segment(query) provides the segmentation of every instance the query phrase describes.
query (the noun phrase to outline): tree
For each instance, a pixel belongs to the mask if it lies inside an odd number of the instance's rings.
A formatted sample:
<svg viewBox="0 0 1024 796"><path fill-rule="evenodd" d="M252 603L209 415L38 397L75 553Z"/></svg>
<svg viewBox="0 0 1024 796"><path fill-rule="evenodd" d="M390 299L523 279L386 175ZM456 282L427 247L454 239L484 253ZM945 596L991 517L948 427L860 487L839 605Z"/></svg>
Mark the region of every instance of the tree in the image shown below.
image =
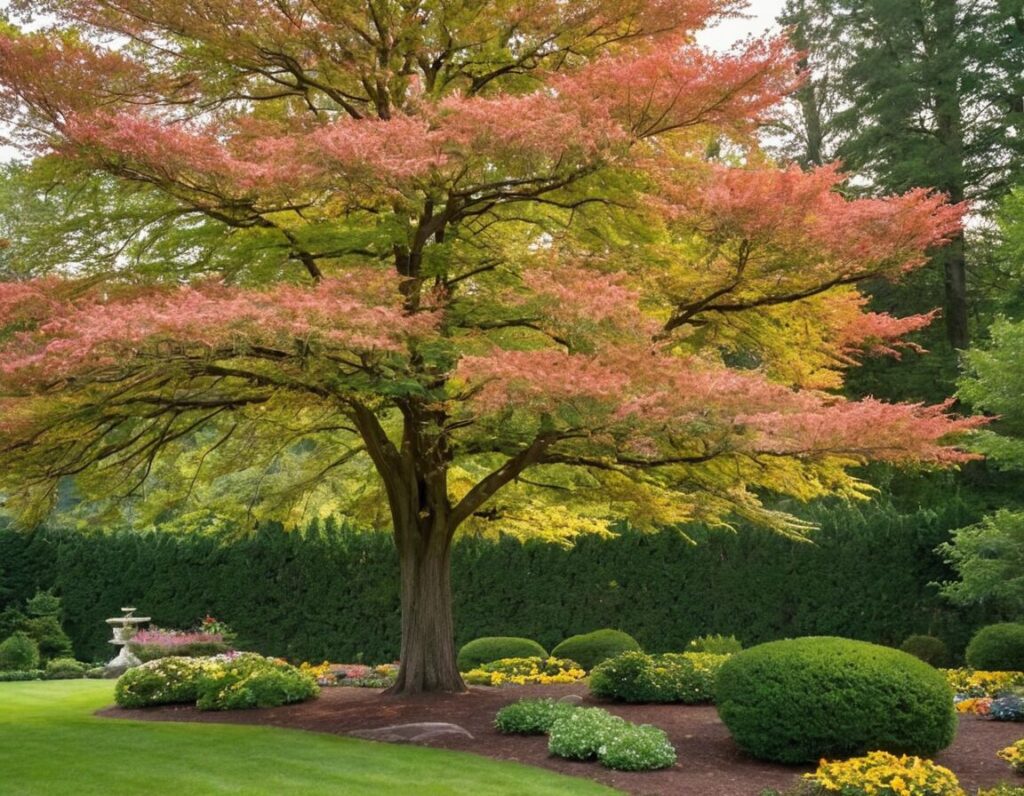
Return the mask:
<svg viewBox="0 0 1024 796"><path fill-rule="evenodd" d="M303 493L351 468L374 472L383 488L401 568L402 650L396 693L462 689L452 639L449 557L455 531L493 525L541 530L567 541L625 516L642 527L741 516L798 536L807 526L760 503L761 494L860 496L868 490L849 470L869 459L949 464L969 456L945 444L975 421L951 418L942 407L845 400L837 394L845 367L866 352L898 352L901 336L930 320L868 313L855 284L869 278L897 278L924 263L926 250L957 236L962 208L922 189L891 198L843 199L837 168L778 170L764 163L752 141L759 121L791 85L793 61L783 40L756 42L727 56L695 47L691 32L733 4L714 0L590 0L580 3L347 0L155 2L151 0L57 0L26 5L54 14L56 26L34 35L11 30L0 41L0 100L26 144L81 171L151 188L185 217L216 222L233 241L265 252L256 269L240 259L185 283L172 263L163 277L124 268L100 281L84 264L50 276L0 283L0 315L7 327L0 350L0 460L9 504L30 518L51 504L59 480L71 476L118 495L139 492L157 467L187 453L178 481L182 500L207 484L264 459L263 475ZM738 157L733 165L705 159L711 141ZM244 483L259 492L263 476Z"/></svg>
<svg viewBox="0 0 1024 796"><path fill-rule="evenodd" d="M781 21L794 26L794 38L807 52L804 62L811 76L797 96L799 103L786 136L791 156L814 163L836 156L875 192L903 191L915 186L932 186L947 193L953 201L971 200L982 213L1006 192L1022 162L1024 147L1017 132L1024 118L1024 80L1019 67L1024 54L1024 13L1019 2L936 0L909 3L902 0L789 0ZM949 343L955 351L968 347L972 310L967 281L968 264L964 238L959 236L935 258L943 279L935 286L945 294L945 324ZM895 300L912 303L914 296L897 295ZM925 307L931 300L930 285L925 285Z"/></svg>

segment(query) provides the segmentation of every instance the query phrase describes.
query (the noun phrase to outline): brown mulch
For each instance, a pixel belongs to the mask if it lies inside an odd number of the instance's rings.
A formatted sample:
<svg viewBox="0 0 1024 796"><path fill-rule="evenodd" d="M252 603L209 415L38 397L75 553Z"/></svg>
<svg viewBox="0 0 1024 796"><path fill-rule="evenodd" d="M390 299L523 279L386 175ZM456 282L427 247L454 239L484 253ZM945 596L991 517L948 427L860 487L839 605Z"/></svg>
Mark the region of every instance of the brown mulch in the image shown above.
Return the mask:
<svg viewBox="0 0 1024 796"><path fill-rule="evenodd" d="M278 708L204 713L190 706L172 706L133 710L106 708L99 715L131 719L255 724L339 734L396 724L431 721L455 723L467 729L475 738L456 736L437 738L429 746L459 750L551 769L560 773L597 780L628 793L661 796L756 796L765 788L784 789L792 785L800 773L813 767L789 767L755 760L738 750L712 706L654 705L626 705L603 702L589 696L584 685L475 688L465 695L430 695L399 699L383 696L378 690L355 688L325 688L315 701ZM574 693L584 697L584 704L599 705L633 722L653 724L665 730L679 752L679 762L672 768L656 772L632 773L611 771L596 763L570 762L547 754L547 738L500 735L492 726L494 714L503 705L525 697L559 697ZM969 793L980 787L990 787L1014 777L1007 764L995 757L997 750L1024 736L1024 727L964 716L955 743L934 759L955 772Z"/></svg>

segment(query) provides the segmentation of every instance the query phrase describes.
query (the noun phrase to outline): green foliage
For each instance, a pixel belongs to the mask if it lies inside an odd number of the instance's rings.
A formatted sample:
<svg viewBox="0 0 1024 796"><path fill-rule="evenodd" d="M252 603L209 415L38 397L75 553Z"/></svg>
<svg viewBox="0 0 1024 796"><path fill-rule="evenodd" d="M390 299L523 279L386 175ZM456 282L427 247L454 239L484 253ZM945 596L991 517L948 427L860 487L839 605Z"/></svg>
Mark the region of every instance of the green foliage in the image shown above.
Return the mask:
<svg viewBox="0 0 1024 796"><path fill-rule="evenodd" d="M559 643L551 652L555 657L568 658L579 663L588 672L603 661L627 651L640 649L639 643L631 636L623 631L612 629L600 629L588 633L572 636Z"/></svg>
<svg viewBox="0 0 1024 796"><path fill-rule="evenodd" d="M305 701L317 695L319 691L315 678L286 663L252 654L242 654L237 658L210 669L204 669L199 679L196 705L202 710L220 710L276 707L284 704Z"/></svg>
<svg viewBox="0 0 1024 796"><path fill-rule="evenodd" d="M8 670L33 670L39 668L40 658L39 646L33 638L23 631L17 631L0 643L0 671Z"/></svg>
<svg viewBox="0 0 1024 796"><path fill-rule="evenodd" d="M686 649L690 652L708 653L718 655L730 655L739 652L743 649L742 643L733 635L725 636L721 634L709 634L692 639L687 645Z"/></svg>
<svg viewBox="0 0 1024 796"><path fill-rule="evenodd" d="M550 727L548 748L551 754L568 759L577 760L590 760L596 758L600 749L616 734L621 732L629 725L624 719L612 715L600 708L577 708L567 715L556 720Z"/></svg>
<svg viewBox="0 0 1024 796"><path fill-rule="evenodd" d="M47 663L45 669L45 675L47 679L75 679L84 677L90 666L73 658L54 658Z"/></svg>
<svg viewBox="0 0 1024 796"><path fill-rule="evenodd" d="M1024 796L1024 786L1018 786L1007 783L1001 783L993 788L981 789L977 792L976 796Z"/></svg>
<svg viewBox="0 0 1024 796"><path fill-rule="evenodd" d="M0 669L0 682L13 682L39 680L43 678L45 673L43 670L36 669L30 670L4 670Z"/></svg>
<svg viewBox="0 0 1024 796"><path fill-rule="evenodd" d="M662 769L674 765L678 757L664 730L648 725L630 725L612 734L598 750L598 758L603 765L609 768L627 771L641 771Z"/></svg>
<svg viewBox="0 0 1024 796"><path fill-rule="evenodd" d="M482 665L506 658L548 657L547 651L539 644L531 639L515 637L484 637L473 640L466 644L459 650L457 662L460 671L467 671Z"/></svg>
<svg viewBox="0 0 1024 796"><path fill-rule="evenodd" d="M55 658L70 657L74 654L71 640L64 631L58 618L52 615L30 617L22 625L24 629L38 644L41 660L45 662Z"/></svg>
<svg viewBox="0 0 1024 796"><path fill-rule="evenodd" d="M55 617L59 619L62 609L61 600L53 594L51 590L38 590L35 595L26 601L26 611L29 616L34 617Z"/></svg>
<svg viewBox="0 0 1024 796"><path fill-rule="evenodd" d="M651 656L641 652L634 651L623 653L596 666L590 675L589 686L592 693L598 696L628 702L648 702L697 704L713 701L715 677L728 656L703 653L664 654Z"/></svg>
<svg viewBox="0 0 1024 796"><path fill-rule="evenodd" d="M914 634L906 638L900 646L901 651L908 653L935 667L942 667L947 665L949 661L949 650L945 643L939 638L928 635Z"/></svg>
<svg viewBox="0 0 1024 796"><path fill-rule="evenodd" d="M138 708L164 704L191 703L197 701L199 684L203 672L212 665L200 659L167 657L129 669L118 678L115 688L115 700L121 708Z"/></svg>
<svg viewBox="0 0 1024 796"><path fill-rule="evenodd" d="M1024 624L1014 623L999 623L981 628L971 640L966 649L966 659L969 666L975 669L987 671L1024 671Z"/></svg>
<svg viewBox="0 0 1024 796"><path fill-rule="evenodd" d="M952 540L939 546L938 550L959 575L959 580L946 582L941 592L955 604L966 606L974 604L989 604L1006 616L1020 615L1024 610L1024 512L1001 510L975 524L955 531Z"/></svg>
<svg viewBox="0 0 1024 796"><path fill-rule="evenodd" d="M957 724L951 688L941 673L913 656L890 648L835 637L810 637L762 644L731 657L720 670L715 693L719 714L737 743L756 758L786 763L808 762L826 758L844 758L876 750L929 756L952 743Z"/></svg>
<svg viewBox="0 0 1024 796"><path fill-rule="evenodd" d="M547 734L555 721L566 716L576 708L571 704L559 702L552 699L523 699L505 706L498 711L495 718L495 725L498 730L507 734L521 734L528 735Z"/></svg>

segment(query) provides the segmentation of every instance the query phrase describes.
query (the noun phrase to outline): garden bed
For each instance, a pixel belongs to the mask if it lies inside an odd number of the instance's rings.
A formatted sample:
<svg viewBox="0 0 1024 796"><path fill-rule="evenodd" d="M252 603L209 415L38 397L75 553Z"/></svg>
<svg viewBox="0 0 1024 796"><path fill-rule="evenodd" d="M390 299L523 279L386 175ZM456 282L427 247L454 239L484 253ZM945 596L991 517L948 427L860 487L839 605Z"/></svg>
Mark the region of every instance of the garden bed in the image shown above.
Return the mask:
<svg viewBox="0 0 1024 796"><path fill-rule="evenodd" d="M658 705L626 705L600 701L587 695L586 685L512 686L498 689L473 687L468 694L395 699L381 696L377 689L327 688L311 702L270 709L206 713L189 706L172 706L134 710L107 708L100 715L119 718L255 724L341 734L395 724L418 722L450 722L466 728L474 737L445 736L429 742L431 746L464 751L539 766L566 774L594 779L633 794L700 796L756 796L764 788L786 788L808 767L790 767L756 761L738 750L712 706ZM494 715L500 707L523 697L559 697L571 694L581 695L585 704L599 705L632 722L653 724L665 730L679 753L679 764L669 769L638 774L612 771L589 763L574 762L549 756L546 737L503 736L493 728ZM991 722L972 716L962 716L956 742L934 759L956 773L969 793L978 787L990 787L1001 781L1019 779L995 753L1024 735L1023 724Z"/></svg>

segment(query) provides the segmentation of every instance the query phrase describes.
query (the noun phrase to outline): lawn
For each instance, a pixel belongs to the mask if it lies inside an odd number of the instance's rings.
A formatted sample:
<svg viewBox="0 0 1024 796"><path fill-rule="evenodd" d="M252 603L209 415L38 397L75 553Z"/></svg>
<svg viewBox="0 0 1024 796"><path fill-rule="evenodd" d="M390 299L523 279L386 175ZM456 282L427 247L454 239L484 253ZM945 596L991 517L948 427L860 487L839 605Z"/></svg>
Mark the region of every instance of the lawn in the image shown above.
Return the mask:
<svg viewBox="0 0 1024 796"><path fill-rule="evenodd" d="M80 681L0 683L0 788L6 796L26 796L148 793L227 794L344 794L350 796L393 794L473 794L547 794L565 796L615 793L601 785L510 763L501 763L463 753L370 743L347 738L288 730L243 726L138 722L94 717L93 711L113 702L111 681Z"/></svg>

